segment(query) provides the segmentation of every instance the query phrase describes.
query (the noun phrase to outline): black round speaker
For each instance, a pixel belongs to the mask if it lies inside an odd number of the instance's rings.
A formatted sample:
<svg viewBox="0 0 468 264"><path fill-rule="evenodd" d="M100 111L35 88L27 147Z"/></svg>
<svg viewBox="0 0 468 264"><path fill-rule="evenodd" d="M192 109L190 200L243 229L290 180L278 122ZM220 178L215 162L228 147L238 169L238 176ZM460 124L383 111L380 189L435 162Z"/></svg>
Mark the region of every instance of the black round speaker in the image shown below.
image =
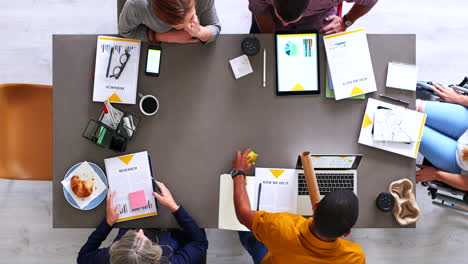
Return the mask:
<svg viewBox="0 0 468 264"><path fill-rule="evenodd" d="M244 53L249 56L253 56L257 54L260 50L260 42L257 37L252 36L248 36L242 41L241 48Z"/></svg>
<svg viewBox="0 0 468 264"><path fill-rule="evenodd" d="M384 212L388 212L392 210L394 206L395 202L395 200L393 196L389 193L387 192L383 192L379 194L376 200L376 205L378 209Z"/></svg>

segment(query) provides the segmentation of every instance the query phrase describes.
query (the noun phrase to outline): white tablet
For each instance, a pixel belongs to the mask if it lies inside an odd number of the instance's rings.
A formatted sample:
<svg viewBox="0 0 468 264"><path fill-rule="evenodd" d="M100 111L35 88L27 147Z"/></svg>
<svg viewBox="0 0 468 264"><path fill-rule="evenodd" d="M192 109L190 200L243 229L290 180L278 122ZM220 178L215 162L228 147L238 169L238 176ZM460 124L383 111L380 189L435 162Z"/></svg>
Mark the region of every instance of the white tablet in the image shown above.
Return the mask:
<svg viewBox="0 0 468 264"><path fill-rule="evenodd" d="M318 40L318 32L309 30L296 30L292 31L279 31L275 33L276 62L277 90L277 95L292 95L315 94L320 94Z"/></svg>

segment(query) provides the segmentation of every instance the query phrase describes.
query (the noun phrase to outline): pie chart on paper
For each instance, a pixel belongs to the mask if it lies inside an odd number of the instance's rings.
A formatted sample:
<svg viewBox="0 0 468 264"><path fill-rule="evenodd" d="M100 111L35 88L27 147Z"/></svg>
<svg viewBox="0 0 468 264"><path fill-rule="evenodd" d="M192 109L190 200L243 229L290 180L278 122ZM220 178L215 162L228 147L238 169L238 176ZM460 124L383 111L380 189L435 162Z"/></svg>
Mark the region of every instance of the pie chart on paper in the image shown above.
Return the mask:
<svg viewBox="0 0 468 264"><path fill-rule="evenodd" d="M297 48L296 44L295 44L290 41L288 41L285 46L285 51L288 56L294 56L297 52Z"/></svg>

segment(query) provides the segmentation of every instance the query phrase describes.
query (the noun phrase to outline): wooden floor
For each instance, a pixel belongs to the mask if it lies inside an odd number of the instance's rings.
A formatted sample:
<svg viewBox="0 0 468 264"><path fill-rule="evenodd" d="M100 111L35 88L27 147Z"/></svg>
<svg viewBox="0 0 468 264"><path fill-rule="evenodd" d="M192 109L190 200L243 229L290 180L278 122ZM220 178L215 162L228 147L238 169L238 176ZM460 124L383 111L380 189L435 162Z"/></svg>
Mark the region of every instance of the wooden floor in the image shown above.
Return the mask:
<svg viewBox="0 0 468 264"><path fill-rule="evenodd" d="M116 32L115 0L79 0L26 0L22 1L2 1L0 12L0 33L3 45L0 51L0 82L24 82L50 84L52 79L51 64L52 45L51 34L58 33L108 34ZM468 73L468 52L466 48L468 27L466 20L468 6L464 0L454 0L447 2L435 0L417 1L396 0L388 1L381 0L367 16L357 22L353 27L364 27L373 33L417 33L417 59L420 70L420 79L435 80L448 84L457 82ZM0 180L0 216L2 227L0 231L0 263L74 263L77 252L92 230L88 229L52 229L52 184L48 182L37 182ZM424 189L417 186L418 202L422 210L422 217L416 229L354 229L351 238L363 247L369 263L467 263L468 225L468 216L449 210L433 206ZM253 263L238 242L236 233L217 230L207 230L210 243L207 263ZM217 8L223 27L223 33L246 33L250 25L250 15L247 9L247 0L216 0ZM115 234L114 230L109 239L103 246L107 246Z"/></svg>

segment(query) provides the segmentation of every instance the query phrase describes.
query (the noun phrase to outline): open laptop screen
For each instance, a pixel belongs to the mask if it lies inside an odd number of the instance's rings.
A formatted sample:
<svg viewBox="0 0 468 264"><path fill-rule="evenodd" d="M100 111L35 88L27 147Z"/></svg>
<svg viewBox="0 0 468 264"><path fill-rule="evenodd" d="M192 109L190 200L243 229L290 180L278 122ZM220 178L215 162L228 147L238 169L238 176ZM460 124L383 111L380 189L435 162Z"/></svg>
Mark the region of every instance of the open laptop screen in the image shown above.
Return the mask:
<svg viewBox="0 0 468 264"><path fill-rule="evenodd" d="M356 169L362 157L361 155L348 155L344 156L334 155L311 155L311 160L313 165L315 169Z"/></svg>

